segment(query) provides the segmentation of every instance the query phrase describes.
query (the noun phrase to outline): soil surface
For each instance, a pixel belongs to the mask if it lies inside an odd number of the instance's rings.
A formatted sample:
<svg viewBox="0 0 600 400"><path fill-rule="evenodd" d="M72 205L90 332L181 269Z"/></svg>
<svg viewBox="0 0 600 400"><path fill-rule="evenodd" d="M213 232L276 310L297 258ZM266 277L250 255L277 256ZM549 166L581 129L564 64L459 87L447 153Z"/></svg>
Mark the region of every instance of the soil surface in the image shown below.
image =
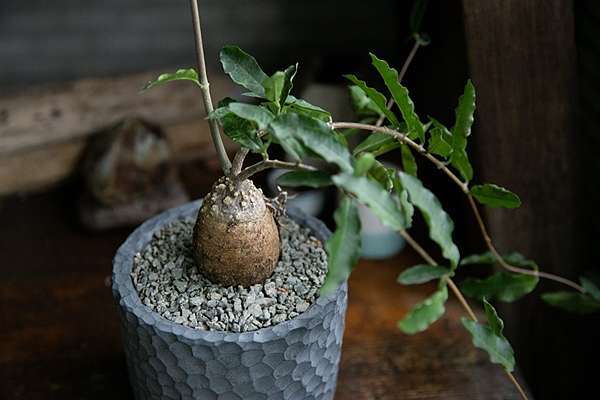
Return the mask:
<svg viewBox="0 0 600 400"><path fill-rule="evenodd" d="M311 235L309 230L300 226L286 217L280 217L279 224L281 247L281 256L274 273L265 282L248 287L225 287L212 282L200 273L194 261L192 250L193 219L181 220L166 226L156 234L144 250L135 256L131 275L141 300L144 304L167 319L196 329L238 332L244 332L274 325L296 317L307 309L317 297L327 271L327 256L322 244L318 239Z"/></svg>

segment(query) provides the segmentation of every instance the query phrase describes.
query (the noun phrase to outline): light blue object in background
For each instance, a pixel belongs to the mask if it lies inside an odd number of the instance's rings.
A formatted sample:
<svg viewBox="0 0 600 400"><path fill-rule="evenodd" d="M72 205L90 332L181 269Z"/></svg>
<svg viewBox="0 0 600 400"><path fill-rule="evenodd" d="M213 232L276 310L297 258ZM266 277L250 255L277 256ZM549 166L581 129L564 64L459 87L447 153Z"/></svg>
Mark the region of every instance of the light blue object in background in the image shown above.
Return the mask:
<svg viewBox="0 0 600 400"><path fill-rule="evenodd" d="M359 205L359 214L362 226L361 233L361 257L368 259L385 259L393 256L399 253L405 246L405 241L398 233L383 225L373 213L365 205Z"/></svg>

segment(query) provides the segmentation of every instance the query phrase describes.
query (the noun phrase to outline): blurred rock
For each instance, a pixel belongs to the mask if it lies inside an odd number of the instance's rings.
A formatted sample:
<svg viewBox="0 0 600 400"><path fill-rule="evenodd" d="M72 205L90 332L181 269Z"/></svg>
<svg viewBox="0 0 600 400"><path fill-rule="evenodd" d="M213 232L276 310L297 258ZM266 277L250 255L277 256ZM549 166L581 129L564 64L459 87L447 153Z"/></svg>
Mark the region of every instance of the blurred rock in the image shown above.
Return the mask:
<svg viewBox="0 0 600 400"><path fill-rule="evenodd" d="M83 174L85 186L80 205L80 216L83 224L90 229L102 229L139 223L159 212L190 200L178 178L177 170L168 141L158 127L138 119L127 119L114 127L96 135L89 145L83 160Z"/></svg>

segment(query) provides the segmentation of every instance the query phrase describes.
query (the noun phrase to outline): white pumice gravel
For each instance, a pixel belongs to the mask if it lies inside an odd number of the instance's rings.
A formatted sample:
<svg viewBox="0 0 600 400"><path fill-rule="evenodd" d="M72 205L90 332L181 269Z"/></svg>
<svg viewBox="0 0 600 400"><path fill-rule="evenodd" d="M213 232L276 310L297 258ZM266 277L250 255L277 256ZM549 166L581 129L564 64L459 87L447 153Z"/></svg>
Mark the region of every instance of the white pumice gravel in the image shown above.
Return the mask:
<svg viewBox="0 0 600 400"><path fill-rule="evenodd" d="M224 287L209 280L199 273L193 259L191 246L194 220L188 219L174 222L156 233L146 248L135 256L131 276L141 301L153 311L174 322L198 329L237 332L244 332L274 325L293 318L307 310L317 297L327 271L327 256L321 242L310 234L309 230L300 226L288 218L282 217L280 221L281 253L280 259L273 275L264 282L248 287Z"/></svg>

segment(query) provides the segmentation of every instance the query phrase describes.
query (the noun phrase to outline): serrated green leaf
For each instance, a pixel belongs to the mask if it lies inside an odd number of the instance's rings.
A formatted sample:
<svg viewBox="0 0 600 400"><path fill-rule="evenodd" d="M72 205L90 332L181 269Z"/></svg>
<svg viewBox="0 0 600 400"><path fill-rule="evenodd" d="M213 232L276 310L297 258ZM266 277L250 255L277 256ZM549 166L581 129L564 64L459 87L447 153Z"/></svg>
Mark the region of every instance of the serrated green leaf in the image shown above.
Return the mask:
<svg viewBox="0 0 600 400"><path fill-rule="evenodd" d="M268 77L257 63L256 59L236 46L225 46L220 53L220 59L224 72L230 76L233 81L249 90L258 97L265 97L264 89L262 84Z"/></svg>
<svg viewBox="0 0 600 400"><path fill-rule="evenodd" d="M350 74L343 77L345 77L361 89L374 103L377 107L380 113L386 116L387 119L395 126L399 126L399 122L393 112L387 108L387 101L385 96L375 89L370 87L363 81L357 78L356 76Z"/></svg>
<svg viewBox="0 0 600 400"><path fill-rule="evenodd" d="M470 255L466 257L461 260L460 265L463 266L478 264L494 264L498 261L493 253L488 251L480 254L476 254ZM525 267L537 270L538 268L537 264L534 261L526 259L523 255L517 252L511 252L502 256L503 260L509 264L514 265L520 267Z"/></svg>
<svg viewBox="0 0 600 400"><path fill-rule="evenodd" d="M370 53L372 64L377 70L383 79L395 102L400 110L407 128L407 136L411 139L425 140L424 127L414 109L414 104L410 98L407 88L400 84L397 70L389 66L387 62L378 58L372 53Z"/></svg>
<svg viewBox="0 0 600 400"><path fill-rule="evenodd" d="M371 152L380 150L382 148L392 146L396 148L400 147L400 143L393 137L389 135L380 132L376 132L367 136L367 138L356 146L353 151L353 154L356 155L362 152Z"/></svg>
<svg viewBox="0 0 600 400"><path fill-rule="evenodd" d="M412 219L414 215L414 209L413 205L409 202L408 197L408 191L404 189L400 189L397 193L399 197L400 206L405 218L406 222L406 230L412 226Z"/></svg>
<svg viewBox="0 0 600 400"><path fill-rule="evenodd" d="M297 113L305 116L315 118L325 122L331 121L331 114L327 111L302 99L299 99L289 94L286 100L286 105L292 110Z"/></svg>
<svg viewBox="0 0 600 400"><path fill-rule="evenodd" d="M450 275L451 271L447 268L438 265L420 264L407 269L400 274L397 279L397 282L401 284L408 285L419 284Z"/></svg>
<svg viewBox="0 0 600 400"><path fill-rule="evenodd" d="M452 154L453 150L451 143L452 143L452 135L446 127L438 121L430 117L430 122L432 123L433 127L430 132L430 136L428 146L428 150L430 153L438 155L444 158L448 158Z"/></svg>
<svg viewBox="0 0 600 400"><path fill-rule="evenodd" d="M232 112L229 112L222 116L219 120L225 134L235 142L246 148L256 152L261 152L263 149L263 143L257 134L257 126L252 122L239 117Z"/></svg>
<svg viewBox="0 0 600 400"><path fill-rule="evenodd" d="M327 161L338 165L343 172L353 172L352 159L347 147L336 140L330 127L325 123L316 119L293 113L286 113L279 116L271 122L269 129L288 153L293 156L299 155L296 147L299 143Z"/></svg>
<svg viewBox="0 0 600 400"><path fill-rule="evenodd" d="M376 103L370 98L367 95L359 86L353 85L349 86L352 107L359 118L372 116L379 117L382 113Z"/></svg>
<svg viewBox="0 0 600 400"><path fill-rule="evenodd" d="M202 86L199 81L197 72L192 68L188 69L180 69L173 73L165 73L160 75L154 80L150 81L146 84L142 90L144 91L159 85L178 80L188 80L193 82L199 86Z"/></svg>
<svg viewBox="0 0 600 400"><path fill-rule="evenodd" d="M393 188L393 180L392 182L393 173L390 173L390 169L385 167L380 161L374 160L373 164L368 172L368 176L378 182L386 189L389 191Z"/></svg>
<svg viewBox="0 0 600 400"><path fill-rule="evenodd" d="M406 229L410 228L412 224L412 219L414 215L414 206L410 203L409 198L408 191L403 188L397 170L393 168L388 170L391 177L394 190L398 198L401 210L402 210L406 223Z"/></svg>
<svg viewBox="0 0 600 400"><path fill-rule="evenodd" d="M378 183L366 177L358 177L348 174L339 174L332 177L335 184L342 189L355 195L361 203L365 204L382 223L396 231L403 229L405 226L405 222L404 216L393 196Z"/></svg>
<svg viewBox="0 0 600 400"><path fill-rule="evenodd" d="M486 184L482 185L476 185L471 188L471 194L477 199L479 203L492 207L515 208L519 207L521 204L519 197L515 194L506 189L494 184Z"/></svg>
<svg viewBox="0 0 600 400"><path fill-rule="evenodd" d="M500 271L484 279L470 278L465 279L461 285L461 289L465 295L479 299L487 298L494 299L505 302L512 302L533 291L539 281L538 277L529 275L512 273Z"/></svg>
<svg viewBox="0 0 600 400"><path fill-rule="evenodd" d="M600 301L600 290L596 284L592 281L591 280L584 277L580 277L580 282L585 292L586 293L591 296L594 300Z"/></svg>
<svg viewBox="0 0 600 400"><path fill-rule="evenodd" d="M288 67L285 71L277 71L270 77L264 80L263 84L265 96L267 99L276 104L278 108L285 103L293 85L293 79L297 71L297 65Z"/></svg>
<svg viewBox="0 0 600 400"><path fill-rule="evenodd" d="M500 327L503 327L503 322L498 316L496 312L490 304L486 302L486 314L490 323L486 324L482 324L464 317L461 320L465 328L471 333L474 346L487 352L490 358L491 362L502 365L504 369L510 372L514 370L515 361L514 354L512 347L506 338L502 335ZM501 333L497 333L499 329Z"/></svg>
<svg viewBox="0 0 600 400"><path fill-rule="evenodd" d="M488 325L497 336L503 336L504 322L500 318L497 312L493 306L484 298L483 300L485 313L486 315Z"/></svg>
<svg viewBox="0 0 600 400"><path fill-rule="evenodd" d="M456 267L460 257L458 247L453 243L452 236L454 225L450 217L443 209L438 199L432 192L425 188L419 179L406 173L399 171L399 175L401 186L408 191L410 202L420 210L429 228L429 235L431 239L439 245L442 250L442 254L450 263L453 270Z"/></svg>
<svg viewBox="0 0 600 400"><path fill-rule="evenodd" d="M600 301L596 300L590 296L575 292L558 291L558 292L545 293L541 295L542 300L551 305L564 310L580 314L588 314L600 311Z"/></svg>
<svg viewBox="0 0 600 400"><path fill-rule="evenodd" d="M474 254L463 258L460 262L460 266L474 265L485 264L494 264L497 260L493 253L489 252L486 252L481 254Z"/></svg>
<svg viewBox="0 0 600 400"><path fill-rule="evenodd" d="M334 215L334 219L336 223L336 229L332 236L327 240L325 246L328 256L328 270L325 281L321 289L321 293L328 293L335 289L338 285L347 279L358 259L360 254L361 240L360 235L361 227L360 220L355 200L344 195Z"/></svg>
<svg viewBox="0 0 600 400"><path fill-rule="evenodd" d="M239 117L248 120L255 122L261 130L266 128L275 117L269 110L264 107L249 104L241 103L230 103L228 106L229 110Z"/></svg>
<svg viewBox="0 0 600 400"><path fill-rule="evenodd" d="M333 185L333 181L331 180L331 176L324 172L320 171L290 171L280 175L277 179L277 183L282 186L287 187L304 187L319 188Z"/></svg>
<svg viewBox="0 0 600 400"><path fill-rule="evenodd" d="M398 322L398 326L405 334L414 334L426 330L429 326L440 318L444 314L445 310L444 305L448 297L447 288L444 286L431 296L421 303L415 306L402 320Z"/></svg>
<svg viewBox="0 0 600 400"><path fill-rule="evenodd" d="M373 165L375 161L375 157L371 153L365 152L358 157L355 163L355 167L354 172L355 176L362 176L366 175Z"/></svg>
<svg viewBox="0 0 600 400"><path fill-rule="evenodd" d="M403 168L406 173L417 177L417 164L415 159L410 148L407 145L403 144L401 146L401 156Z"/></svg>
<svg viewBox="0 0 600 400"><path fill-rule="evenodd" d="M466 152L467 143L467 139L471 132L471 128L474 120L473 116L475 109L475 89L471 81L468 80L463 93L459 98L458 105L455 111L455 123L451 131L452 135L452 145L453 151L450 160L451 165L457 169L465 181L470 181L473 175L473 171Z"/></svg>

